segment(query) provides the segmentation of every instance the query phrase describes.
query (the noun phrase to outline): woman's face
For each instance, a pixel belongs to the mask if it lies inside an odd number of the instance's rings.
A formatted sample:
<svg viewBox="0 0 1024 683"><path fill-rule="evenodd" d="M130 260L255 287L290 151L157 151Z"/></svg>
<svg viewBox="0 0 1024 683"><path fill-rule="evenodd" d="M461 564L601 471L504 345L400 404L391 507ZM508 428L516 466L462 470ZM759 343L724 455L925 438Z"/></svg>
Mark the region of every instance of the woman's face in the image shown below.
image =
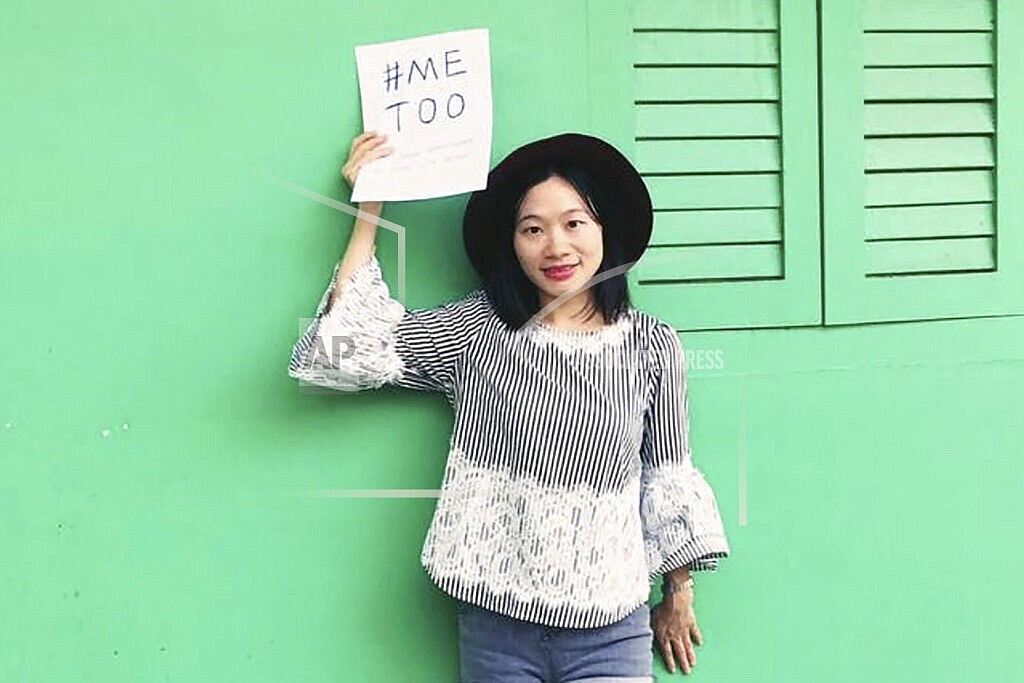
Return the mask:
<svg viewBox="0 0 1024 683"><path fill-rule="evenodd" d="M514 228L514 250L524 273L539 289L541 306L562 294L581 286L596 274L603 259L602 227L590 210L586 202L568 181L558 176L552 176L529 189L519 207ZM573 267L559 270L553 267L567 265Z"/></svg>

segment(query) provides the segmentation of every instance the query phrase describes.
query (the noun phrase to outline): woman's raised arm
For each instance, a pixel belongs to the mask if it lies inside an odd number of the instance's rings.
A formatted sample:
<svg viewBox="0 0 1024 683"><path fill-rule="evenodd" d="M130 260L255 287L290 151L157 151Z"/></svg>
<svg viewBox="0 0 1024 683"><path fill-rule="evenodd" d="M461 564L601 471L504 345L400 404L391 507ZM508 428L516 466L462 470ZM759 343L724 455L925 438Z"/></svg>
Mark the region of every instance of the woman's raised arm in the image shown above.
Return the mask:
<svg viewBox="0 0 1024 683"><path fill-rule="evenodd" d="M376 222L359 215L344 256L337 265L314 314L292 349L288 374L301 382L343 391L357 391L389 384L415 389L443 392L450 395L455 383L455 367L464 348L486 314L485 298L480 290L436 308L407 310L402 303L391 297L375 255ZM365 134L354 140L343 174L353 188L359 167L368 160L391 152L380 146L382 138ZM359 208L374 218L381 214L382 202L364 203Z"/></svg>
<svg viewBox="0 0 1024 683"><path fill-rule="evenodd" d="M335 273L334 285L327 304L327 310L331 308L340 296L342 287L336 285L346 283L354 272L368 261L372 255L378 224L361 214L356 219L352 234L344 254ZM363 165L374 159L389 155L392 149L385 146L386 136L372 131L368 131L354 138L350 146L349 156L342 170L342 175L351 188L355 188L356 178ZM359 211L378 219L383 211L383 202L360 202Z"/></svg>

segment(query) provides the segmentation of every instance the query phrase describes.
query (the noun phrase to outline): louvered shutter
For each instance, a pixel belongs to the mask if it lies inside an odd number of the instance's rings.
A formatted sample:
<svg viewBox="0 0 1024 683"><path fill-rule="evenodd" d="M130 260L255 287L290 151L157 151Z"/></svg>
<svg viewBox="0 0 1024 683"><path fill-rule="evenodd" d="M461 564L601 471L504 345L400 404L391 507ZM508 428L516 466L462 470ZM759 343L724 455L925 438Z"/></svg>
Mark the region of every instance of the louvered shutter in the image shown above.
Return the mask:
<svg viewBox="0 0 1024 683"><path fill-rule="evenodd" d="M651 191L656 214L651 246L629 276L634 302L683 330L820 323L820 236L818 220L818 184L816 16L813 3L788 0L715 1L699 0L645 0L628 4L632 11L612 18L605 14L603 50L614 51L606 37L631 26L632 69L626 91L621 71L609 70L606 56L591 54L602 82L594 83L595 106L618 107L630 90L634 106L629 120L632 154ZM599 111L594 119L615 126L625 123Z"/></svg>
<svg viewBox="0 0 1024 683"><path fill-rule="evenodd" d="M993 0L863 0L825 0L822 4L824 270L826 323L922 319L1024 312L1024 215L1020 191L1024 110L1024 60L1021 48L1024 2L1001 2L997 18Z"/></svg>

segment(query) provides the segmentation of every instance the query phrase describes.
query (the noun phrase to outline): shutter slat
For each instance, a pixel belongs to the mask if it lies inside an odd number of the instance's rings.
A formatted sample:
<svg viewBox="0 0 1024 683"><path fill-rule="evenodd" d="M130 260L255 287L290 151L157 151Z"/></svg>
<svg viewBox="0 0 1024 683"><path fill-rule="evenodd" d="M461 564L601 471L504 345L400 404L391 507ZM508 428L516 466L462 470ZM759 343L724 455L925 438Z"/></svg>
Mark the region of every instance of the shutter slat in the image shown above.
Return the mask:
<svg viewBox="0 0 1024 683"><path fill-rule="evenodd" d="M992 35L988 33L869 33L864 36L865 66L943 66L992 65Z"/></svg>
<svg viewBox="0 0 1024 683"><path fill-rule="evenodd" d="M635 99L639 101L777 101L779 94L779 86L777 70L771 67L637 67L635 71Z"/></svg>
<svg viewBox="0 0 1024 683"><path fill-rule="evenodd" d="M648 250L636 265L638 279L643 283L668 282L708 279L734 279L781 277L781 250L779 244L759 244L754 245L705 246L687 247L655 247Z"/></svg>
<svg viewBox="0 0 1024 683"><path fill-rule="evenodd" d="M668 177L660 176L645 178L654 206L660 209L762 208L780 207L780 184L778 174L751 174L747 175L701 175Z"/></svg>
<svg viewBox="0 0 1024 683"><path fill-rule="evenodd" d="M694 104L674 105L668 104L640 105L636 106L636 136L641 137L670 137L674 136L699 137L776 136L780 134L778 107L777 103L721 103L717 104Z"/></svg>
<svg viewBox="0 0 1024 683"><path fill-rule="evenodd" d="M735 140L722 139L718 140L672 140L638 141L636 145L636 162L641 173L698 173L721 172L760 172L780 170L779 147L778 139L743 139Z"/></svg>
<svg viewBox="0 0 1024 683"><path fill-rule="evenodd" d="M634 32L634 65L654 64L669 65L773 65L777 64L778 46L776 33L743 33L723 32Z"/></svg>
<svg viewBox="0 0 1024 683"><path fill-rule="evenodd" d="M864 100L926 100L989 99L993 97L993 77L991 67L919 67L915 68L865 68Z"/></svg>
<svg viewBox="0 0 1024 683"><path fill-rule="evenodd" d="M641 29L665 29L776 30L778 26L778 11L775 3L756 0L733 0L729 2L682 2L678 0L640 0L634 4L634 27Z"/></svg>
<svg viewBox="0 0 1024 683"><path fill-rule="evenodd" d="M967 137L875 138L865 139L865 168L869 170L908 169L992 168L994 164L994 153L992 139L987 136L971 136Z"/></svg>
<svg viewBox="0 0 1024 683"><path fill-rule="evenodd" d="M867 275L894 275L898 274L993 270L994 266L992 238L978 237L929 240L898 240L867 243Z"/></svg>
<svg viewBox="0 0 1024 683"><path fill-rule="evenodd" d="M867 31L890 30L991 30L994 24L991 0L916 0L912 2L905 0L864 0L863 29Z"/></svg>
<svg viewBox="0 0 1024 683"><path fill-rule="evenodd" d="M994 116L991 103L986 102L965 102L961 103L943 103L921 104L902 103L894 104L866 104L865 109L865 134L870 135L923 134L959 133L963 134L978 133L992 133L994 129Z"/></svg>
<svg viewBox="0 0 1024 683"><path fill-rule="evenodd" d="M993 175L991 171L941 171L937 172L912 172L870 173L865 176L865 206L872 206L984 202L989 202L994 200Z"/></svg>
<svg viewBox="0 0 1024 683"><path fill-rule="evenodd" d="M780 212L775 209L749 209L745 210L700 210L678 211L655 211L651 245L677 245L731 242L759 242L782 241L782 230Z"/></svg>
<svg viewBox="0 0 1024 683"><path fill-rule="evenodd" d="M867 209L865 217L865 235L867 239L904 238L911 237L934 237L964 235L995 235L995 228L993 207L991 203L929 206L909 206L874 208Z"/></svg>

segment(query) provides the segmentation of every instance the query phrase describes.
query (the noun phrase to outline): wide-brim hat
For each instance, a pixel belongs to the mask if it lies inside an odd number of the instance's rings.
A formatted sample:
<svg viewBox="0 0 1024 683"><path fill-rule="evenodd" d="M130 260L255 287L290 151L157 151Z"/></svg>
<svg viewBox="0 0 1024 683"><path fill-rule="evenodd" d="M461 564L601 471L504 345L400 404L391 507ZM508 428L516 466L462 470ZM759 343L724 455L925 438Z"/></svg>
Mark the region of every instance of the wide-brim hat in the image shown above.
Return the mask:
<svg viewBox="0 0 1024 683"><path fill-rule="evenodd" d="M564 133L525 144L508 155L489 172L486 189L473 192L467 203L463 220L464 245L471 263L484 280L488 279L499 247L498 240L506 231L501 229L500 221L510 220L512 207L522 192L526 175L539 165L552 162L572 165L586 173L615 207L618 215L619 240L624 248L626 263L638 260L647 247L652 232L653 218L652 205L648 189L634 165L613 145L597 137L576 133Z"/></svg>

